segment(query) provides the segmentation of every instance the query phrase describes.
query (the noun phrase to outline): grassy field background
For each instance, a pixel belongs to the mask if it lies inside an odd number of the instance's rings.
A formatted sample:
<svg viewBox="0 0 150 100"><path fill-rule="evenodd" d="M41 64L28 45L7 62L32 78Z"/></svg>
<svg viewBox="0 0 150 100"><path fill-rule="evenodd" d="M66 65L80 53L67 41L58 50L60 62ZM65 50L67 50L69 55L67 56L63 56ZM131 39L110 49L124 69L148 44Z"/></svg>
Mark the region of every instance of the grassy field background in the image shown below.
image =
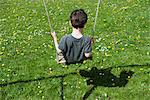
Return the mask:
<svg viewBox="0 0 150 100"><path fill-rule="evenodd" d="M149 100L150 96L150 79L149 81L150 73L150 13L149 0L102 0L99 10L99 15L97 21L95 36L95 42L93 45L93 60L84 62L83 64L78 64L66 66L57 64L55 60L55 49L51 38L48 34L50 30L49 29L47 18L42 0L0 0L0 46L1 44L0 59L1 66L0 75L0 100L42 100L40 99L48 100L79 100L87 94L89 94L86 98L90 100ZM69 15L74 9L83 8L87 13L89 18L84 32L85 35L92 35L91 31L93 27L97 3L97 0L46 0L46 2L53 27L57 33L59 39L65 34L71 33L71 28L69 25ZM85 81L89 79L80 75L79 71L83 70L90 71L94 67L101 69L112 68L111 73L117 77L119 77L120 72L124 70L134 72L133 76L130 78L126 86L122 87L97 86L93 91L89 92L89 87Z"/></svg>

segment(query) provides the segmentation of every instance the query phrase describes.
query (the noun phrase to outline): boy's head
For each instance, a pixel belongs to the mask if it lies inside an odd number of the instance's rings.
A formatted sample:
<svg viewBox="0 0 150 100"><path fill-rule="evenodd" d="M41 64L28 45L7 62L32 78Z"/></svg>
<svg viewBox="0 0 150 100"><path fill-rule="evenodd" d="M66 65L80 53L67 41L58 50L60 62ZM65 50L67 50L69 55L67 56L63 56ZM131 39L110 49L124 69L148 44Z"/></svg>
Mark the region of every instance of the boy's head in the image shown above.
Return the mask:
<svg viewBox="0 0 150 100"><path fill-rule="evenodd" d="M87 14L85 13L83 9L78 9L80 10L75 10L71 13L70 18L71 23L73 27L77 29L78 28L84 28L85 23L86 24L88 17L87 19Z"/></svg>

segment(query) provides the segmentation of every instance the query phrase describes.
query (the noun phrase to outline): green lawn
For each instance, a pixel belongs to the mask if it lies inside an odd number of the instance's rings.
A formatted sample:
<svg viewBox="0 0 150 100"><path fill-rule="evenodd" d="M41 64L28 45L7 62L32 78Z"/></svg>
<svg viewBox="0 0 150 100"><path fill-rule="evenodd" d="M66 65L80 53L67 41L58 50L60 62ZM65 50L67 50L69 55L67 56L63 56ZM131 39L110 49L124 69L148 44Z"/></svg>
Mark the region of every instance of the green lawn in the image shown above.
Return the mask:
<svg viewBox="0 0 150 100"><path fill-rule="evenodd" d="M93 45L93 60L84 62L83 64L79 64L66 66L57 64L55 60L55 48L51 38L48 34L50 30L48 24L47 18L42 0L0 0L0 45L1 49L0 54L0 100L42 100L40 99L49 100L80 100L83 96L88 100L149 100L150 96L150 46L150 4L149 0L101 0L101 4L99 10L99 15L97 21L95 36L95 42ZM69 15L74 9L81 8L87 12L89 18L83 34L92 36L92 32L97 4L97 0L45 0L47 5L52 24L54 29L57 33L59 40L64 34L68 34L72 31L69 25ZM127 85L119 87L112 84L107 84L110 82L109 77L114 76L118 79L120 74L124 69L128 72L132 71L134 75L130 76L128 74ZM94 77L95 81L102 82L100 83L94 84L95 88L90 90L90 86L86 84L90 77L85 77L80 73L82 70L87 71ZM96 73L91 70L94 66L100 70L98 71L111 69L112 70L104 75L107 78L97 78Z"/></svg>

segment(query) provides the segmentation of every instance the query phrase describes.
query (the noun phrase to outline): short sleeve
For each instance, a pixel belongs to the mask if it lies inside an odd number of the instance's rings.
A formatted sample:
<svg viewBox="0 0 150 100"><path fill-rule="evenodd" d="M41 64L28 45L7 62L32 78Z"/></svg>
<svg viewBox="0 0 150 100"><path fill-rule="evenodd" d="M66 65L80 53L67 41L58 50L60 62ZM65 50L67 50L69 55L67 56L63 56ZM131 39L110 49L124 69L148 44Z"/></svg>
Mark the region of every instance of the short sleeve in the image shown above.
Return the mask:
<svg viewBox="0 0 150 100"><path fill-rule="evenodd" d="M66 36L65 36L61 38L58 48L64 52L66 52Z"/></svg>
<svg viewBox="0 0 150 100"><path fill-rule="evenodd" d="M85 48L84 52L87 53L88 53L92 52L92 48L91 39L88 37L85 41Z"/></svg>

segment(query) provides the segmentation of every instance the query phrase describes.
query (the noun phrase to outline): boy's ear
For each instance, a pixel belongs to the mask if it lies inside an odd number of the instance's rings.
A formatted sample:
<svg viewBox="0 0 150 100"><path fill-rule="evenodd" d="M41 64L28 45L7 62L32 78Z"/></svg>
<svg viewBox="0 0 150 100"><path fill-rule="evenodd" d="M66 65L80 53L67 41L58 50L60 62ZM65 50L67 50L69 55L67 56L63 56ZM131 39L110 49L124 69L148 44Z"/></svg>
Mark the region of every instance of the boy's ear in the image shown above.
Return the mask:
<svg viewBox="0 0 150 100"><path fill-rule="evenodd" d="M69 21L69 25L72 26L71 21Z"/></svg>

